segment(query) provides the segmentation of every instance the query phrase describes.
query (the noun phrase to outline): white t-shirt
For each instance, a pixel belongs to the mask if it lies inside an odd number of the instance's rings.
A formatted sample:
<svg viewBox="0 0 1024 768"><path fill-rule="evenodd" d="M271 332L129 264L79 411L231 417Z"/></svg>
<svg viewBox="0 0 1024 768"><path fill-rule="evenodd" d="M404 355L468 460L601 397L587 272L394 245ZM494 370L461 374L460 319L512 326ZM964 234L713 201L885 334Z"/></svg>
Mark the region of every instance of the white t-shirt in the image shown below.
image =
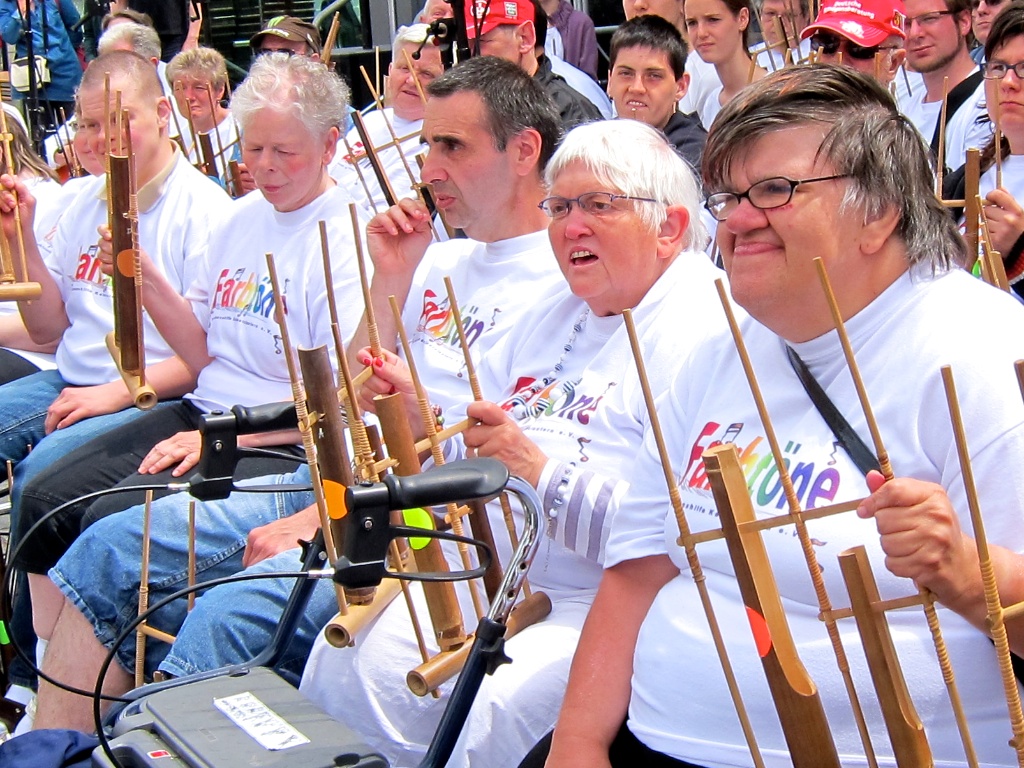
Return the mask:
<svg viewBox="0 0 1024 768"><path fill-rule="evenodd" d="M895 474L940 483L947 491L965 532L972 531L939 369L945 363L953 366L989 540L1017 552L1024 550L1024 474L1010 470L1024 462L1024 406L1013 373L1012 361L1024 356L1021 334L978 334L980 327L1015 328L1024 323L1024 309L1012 298L958 270L936 277L903 275L868 307L847 322L847 329ZM683 549L677 546L678 526L669 508L662 470L648 429L608 544L606 565L667 552L682 572L659 592L642 626L635 649L629 728L649 747L709 768L749 764L750 758ZM704 450L723 441L736 444L758 518L786 513L786 504L762 426L733 346L702 349L681 371L676 383L658 406L689 526L694 533L721 526L700 456ZM810 401L787 360L781 339L748 317L740 325L803 510L867 496L866 483ZM794 527L789 524L762 534L798 653L818 688L843 765L863 766L862 748ZM723 540L697 545L712 602L766 766L791 765ZM959 616L938 605L940 620L981 763L994 766L1017 765L1007 742L1010 730L993 648L988 639ZM963 765L964 756L922 609L886 613L908 686L926 730L938 766ZM852 545L865 545L883 599L916 595L914 584L886 572L874 521L843 513L807 523L833 606L850 606L835 556ZM869 447L872 439L834 330L793 348ZM881 765L893 765L854 622L843 620L838 625Z"/></svg>
<svg viewBox="0 0 1024 768"><path fill-rule="evenodd" d="M77 184L62 186L48 177L32 177L23 179L36 201L33 230L39 252L46 266L52 270L51 241L57 222L77 193ZM6 348L36 365L40 370L48 370L56 367L55 355L16 349ZM17 302L0 302L0 316L14 314L19 311ZM13 255L15 259L21 258L15 249Z"/></svg>
<svg viewBox="0 0 1024 768"><path fill-rule="evenodd" d="M414 197L410 170L417 183L420 178L419 166L415 157L426 148L421 141L422 120L407 120L394 114L392 107L382 111L374 110L363 117L367 133L376 150L377 155L393 190L398 199ZM354 154L350 155L344 141L338 141L336 154L327 171L346 191L349 196L358 201L369 210L381 212L389 208L384 193L378 181L357 130L354 128L348 132L346 139ZM393 139L385 119L389 121L401 144L401 154L393 144ZM362 182L356 170L357 164L362 176Z"/></svg>
<svg viewBox="0 0 1024 768"><path fill-rule="evenodd" d="M680 102L680 111L687 113L696 113L699 117L703 112L705 102L713 91L720 90L722 84L714 65L704 61L695 50L691 50L686 60L685 71L690 77L688 90Z"/></svg>
<svg viewBox="0 0 1024 768"><path fill-rule="evenodd" d="M347 197L342 189L335 186L298 211L279 213L257 191L235 202L229 216L212 233L210 246L197 279L186 294L200 323L207 329L207 349L213 360L200 372L196 389L186 397L203 411L287 400L293 396L280 331L273 312L277 300L271 286L266 254L273 253L285 304L290 341L293 347L314 348L325 344L337 364L323 271L318 221L326 221L341 336L346 342L352 335L364 311Z"/></svg>
<svg viewBox="0 0 1024 768"><path fill-rule="evenodd" d="M555 722L579 633L600 578L603 542L630 478L628 470L641 436L645 408L622 316L594 317L583 301L568 292L564 282L556 291L538 299L481 362L479 373L483 393L515 416L524 433L550 458L537 487L544 501L544 538L529 573L531 586L553 598L553 612L547 619L520 632L507 646L514 663L501 669L482 687L449 765L513 766ZM419 662L404 603L393 603L355 649L336 650L317 640L301 687L305 693L358 731L397 765L416 765L442 712L443 703L413 697L405 688L404 673ZM665 392L679 363L710 338L725 342L727 332L713 283L721 274L701 253L683 252L633 311L654 393ZM502 562L507 563L510 548L498 503L488 507ZM340 687L349 692L342 700L330 693ZM533 392L532 383L552 379ZM463 593L464 613L472 609Z"/></svg>
<svg viewBox="0 0 1024 768"><path fill-rule="evenodd" d="M117 379L119 374L103 339L113 328L111 280L99 269L97 226L108 223L104 176L82 182L80 194L73 201L74 215L62 216L53 237L53 263L56 268L55 276L70 324L64 333L56 354L58 370L66 382L75 385L97 385ZM161 181L153 179L158 191L149 185L140 190L139 245L174 287L183 293L191 282L208 245L212 224L227 211L231 201L218 185L195 170L177 150L169 174ZM143 310L143 334L147 364L152 364L172 356L173 352L157 331L147 313ZM143 211L143 200L155 194L156 200Z"/></svg>
<svg viewBox="0 0 1024 768"><path fill-rule="evenodd" d="M723 85L719 85L711 91L703 103L699 115L701 123L705 130L709 130L715 118L721 110L723 106L720 101L721 94L723 89Z"/></svg>
<svg viewBox="0 0 1024 768"><path fill-rule="evenodd" d="M463 238L431 245L416 271L403 311L403 324L407 331L420 374L433 402L445 410L472 400L462 352L443 278L449 276L455 291L470 349L476 361L503 338L537 298L563 281L545 229L534 233L486 244Z"/></svg>
<svg viewBox="0 0 1024 768"><path fill-rule="evenodd" d="M946 163L947 168L956 169L965 164L967 148L983 148L992 136L993 128L988 116L985 98L984 81L976 89L952 116L948 117L944 138ZM923 83L900 106L903 113L914 125L927 143L931 143L941 112L942 101L924 102L926 93Z"/></svg>

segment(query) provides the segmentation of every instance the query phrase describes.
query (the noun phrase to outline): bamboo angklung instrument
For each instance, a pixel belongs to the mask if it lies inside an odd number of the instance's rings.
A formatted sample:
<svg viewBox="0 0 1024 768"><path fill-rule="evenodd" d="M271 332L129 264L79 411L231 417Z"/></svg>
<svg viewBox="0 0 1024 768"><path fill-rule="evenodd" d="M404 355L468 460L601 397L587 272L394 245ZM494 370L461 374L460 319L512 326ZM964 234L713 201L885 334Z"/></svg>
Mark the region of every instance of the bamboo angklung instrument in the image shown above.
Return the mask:
<svg viewBox="0 0 1024 768"><path fill-rule="evenodd" d="M832 615L832 608L813 546L780 446L742 337L722 280L717 280L716 285L743 368L771 451L787 503L789 514L795 527L820 610L847 694L869 766L876 764L873 747L853 681L848 661L835 620ZM770 579L774 587L766 554L759 554L752 564L755 568L755 586L758 578ZM728 500L732 494L726 493L724 488L715 491L716 502L723 520L723 530L727 529L719 495ZM815 699L817 694L813 684L804 672L797 676L801 685L809 683L812 688L803 690L802 696L806 698L813 689ZM759 547L763 553L763 542L757 537L749 538L742 548ZM745 509L743 519L739 519L739 500L733 499L733 511L737 513L737 523L747 521ZM769 567L769 574L761 576L756 571L761 567ZM744 502L750 507L749 518L755 517L748 498ZM756 591L743 594L746 602L748 596L756 597ZM777 620L785 624L785 616L780 614ZM740 544L734 539L730 552ZM784 722L783 727L787 734L787 742L791 738ZM778 686L780 693L788 693L782 686ZM782 710L787 704L780 704L780 717ZM761 595L761 600L769 599L767 595ZM775 612L774 602L769 609ZM795 658L795 645L791 651ZM781 604L777 608L781 613ZM784 630L788 636L788 627ZM772 637L776 634L773 628ZM768 616L762 613L766 620Z"/></svg>
<svg viewBox="0 0 1024 768"><path fill-rule="evenodd" d="M12 191L14 198L14 222L18 247L18 256L17 265L11 251L9 242L5 236L0 235L0 301L31 300L40 296L42 291L40 283L27 281L28 272L24 240L24 233L20 209L20 202L16 191ZM0 105L0 130L8 172L14 177L20 170L16 167L13 150L13 136L9 131L6 112Z"/></svg>
<svg viewBox="0 0 1024 768"><path fill-rule="evenodd" d="M158 398L154 390L146 383L141 286L142 281L138 229L137 181L128 114L120 110L120 93L117 98L116 116L108 114L107 190L108 194L108 218L113 254L112 282L114 329L106 338L106 345L137 407L146 411L156 405Z"/></svg>
<svg viewBox="0 0 1024 768"><path fill-rule="evenodd" d="M933 760L922 723L910 697L889 629L875 579L864 546L858 546L840 553L838 560L851 602L851 612L856 621L863 648L897 765L902 766L932 766Z"/></svg>
<svg viewBox="0 0 1024 768"><path fill-rule="evenodd" d="M86 175L73 144L73 137L71 136L66 114L62 106L58 111L61 125L56 132L59 138L62 127L65 135L62 138L63 152L71 170L72 177L80 177Z"/></svg>
<svg viewBox="0 0 1024 768"><path fill-rule="evenodd" d="M212 169L217 179L221 178L221 173L217 166L217 159L226 167L225 147L219 131L219 126L215 123L214 127L211 132L216 138L217 146L217 150L216 155L214 155L211 141L211 155L213 155ZM212 84L211 82L207 94L212 119L216 121L216 107L212 92ZM224 183L226 188L228 182L227 173L225 173ZM207 134L208 139L211 134Z"/></svg>
<svg viewBox="0 0 1024 768"><path fill-rule="evenodd" d="M140 573L138 615L144 613L149 608L149 569L151 509L153 498L153 490L147 490L145 498L143 528L142 554ZM139 687L144 683L145 671L145 656L147 636L172 645L176 637L150 626L147 622L142 622L136 630L135 679L135 687Z"/></svg>
<svg viewBox="0 0 1024 768"><path fill-rule="evenodd" d="M876 422L835 295L831 286L824 263L820 257L814 260L854 385L863 410L882 474L886 481L893 479L894 474ZM921 603L933 641L937 657L969 766L974 766L978 764L954 674L939 624L933 596L924 588L919 588Z"/></svg>
<svg viewBox="0 0 1024 768"><path fill-rule="evenodd" d="M979 212L980 230L979 243L981 252L979 258L983 279L990 284L1005 291L1010 292L1010 287L1001 254L996 250L992 248L987 218L979 195L977 202Z"/></svg>
<svg viewBox="0 0 1024 768"><path fill-rule="evenodd" d="M986 605L987 623L995 648L1006 698L1013 737L1009 743L1016 753L1018 765L1024 768L1024 717L1018 685L1013 669L1005 622L1008 616L1024 607L1024 603L1019 603L1006 609L1002 607L980 505L952 371L949 366L944 366L941 370L955 440L978 554ZM1018 381L1022 369L1018 361Z"/></svg>
<svg viewBox="0 0 1024 768"><path fill-rule="evenodd" d="M446 276L444 281L449 302L449 308L459 340L474 401L481 401L483 397L470 349L457 300L450 278ZM470 502L472 512L469 516L470 526L474 538L484 543L492 552L496 552L494 538L484 504L478 501ZM501 569L495 557L483 576L489 602L493 601L500 587L502 576ZM511 515L507 494L502 493L499 497L503 514L509 519Z"/></svg>
<svg viewBox="0 0 1024 768"><path fill-rule="evenodd" d="M382 582L371 604L346 606L344 596L339 589L339 615L332 620L325 629L325 637L333 645L340 647L351 645L356 632L388 605L400 590L407 595L406 583L392 579ZM333 339L343 381L340 391L348 393L350 381L344 346L341 339L328 239L325 221L318 222L325 286ZM340 506L334 503L328 506L320 522L327 532L337 525L335 517L344 518L346 511L342 494ZM340 542L344 541L343 531L339 531L339 538L335 541L325 535L325 542L330 541L333 548L340 552ZM402 566L402 557L393 543L392 551L397 568ZM338 410L339 424L342 415L338 407L339 402L336 395L326 401L334 403L334 410ZM373 443L364 424L359 420L366 443ZM357 227L354 205L350 205L353 226ZM350 400L345 412L358 414ZM344 460L347 466L352 467L345 447ZM336 557L332 548L330 557Z"/></svg>
<svg viewBox="0 0 1024 768"><path fill-rule="evenodd" d="M351 145L346 136L341 137L349 159L354 169L365 194L370 207L375 214L379 212L375 202L374 197L370 189L360 166L359 167L358 158L354 149Z"/></svg>
<svg viewBox="0 0 1024 768"><path fill-rule="evenodd" d="M749 524L756 519L735 446L730 443L708 449L703 455L707 476L710 482L740 592L748 613L767 682L778 714L794 768L839 768L840 762L816 686L801 662L788 626L763 540Z"/></svg>
<svg viewBox="0 0 1024 768"><path fill-rule="evenodd" d="M380 115L391 137L391 145L398 154L410 182L410 191L415 193L431 214L428 222L435 241L440 239L434 224L432 215L435 207L428 188L414 174L405 155L402 143L403 140L398 137L383 105L380 95L373 89L373 85L364 67L360 67L360 71L371 91L372 97L379 106ZM367 148L368 153L371 148Z"/></svg>
<svg viewBox="0 0 1024 768"><path fill-rule="evenodd" d="M407 49L403 48L402 52L417 91L423 104L427 104L427 96L420 80L417 72L413 64L413 60Z"/></svg>
<svg viewBox="0 0 1024 768"><path fill-rule="evenodd" d="M671 506L679 529L678 545L684 548L691 575L699 594L701 602L735 708L753 761L756 768L764 768L764 763L739 688L710 597L702 567L680 497L653 396L631 310L626 309L623 315L640 384L662 468Z"/></svg>
<svg viewBox="0 0 1024 768"><path fill-rule="evenodd" d="M351 115L366 156L370 164L388 206L394 206L397 202L397 198L391 186L390 181L382 164L366 128L362 115L357 111Z"/></svg>
<svg viewBox="0 0 1024 768"><path fill-rule="evenodd" d="M965 198L964 202L965 234L969 263L965 266L970 270L978 256L980 219L981 215L980 196L980 153L977 148L967 149L965 172Z"/></svg>

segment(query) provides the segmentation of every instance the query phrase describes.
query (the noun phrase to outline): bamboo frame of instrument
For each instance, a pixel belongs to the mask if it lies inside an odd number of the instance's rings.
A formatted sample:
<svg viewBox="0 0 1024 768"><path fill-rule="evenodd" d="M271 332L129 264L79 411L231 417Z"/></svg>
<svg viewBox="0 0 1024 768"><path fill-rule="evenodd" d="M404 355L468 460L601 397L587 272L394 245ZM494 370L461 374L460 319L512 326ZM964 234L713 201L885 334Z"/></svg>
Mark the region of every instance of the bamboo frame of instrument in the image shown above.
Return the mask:
<svg viewBox="0 0 1024 768"><path fill-rule="evenodd" d="M288 330L283 303L280 299L280 286L273 254L267 253L266 258L272 289L275 295L274 308L274 317L280 331L294 401L296 406L297 424L300 431L310 473L313 490L329 563L333 566L336 560L336 550L317 463L315 446L309 423L309 416L306 398L301 385ZM335 591L340 614L344 616L348 613L348 599L341 587L335 584Z"/></svg>
<svg viewBox="0 0 1024 768"><path fill-rule="evenodd" d="M450 277L444 276L444 282L450 310L461 348L474 402L483 400L479 381L467 338L458 302ZM492 529L484 505L478 502L474 502L469 505L473 512L469 517L471 529L474 537L489 547L492 552L496 551ZM493 601L501 585L502 573L495 560L493 560L483 576L488 599ZM503 514L511 518L511 511L507 508L509 504L507 494L502 493L499 498Z"/></svg>
<svg viewBox="0 0 1024 768"><path fill-rule="evenodd" d="M892 639L884 611L876 609L882 603L864 546L858 546L840 553L838 557L840 567L851 601L851 612L856 621L866 659L897 766L932 766L934 762L923 726L909 693Z"/></svg>
<svg viewBox="0 0 1024 768"><path fill-rule="evenodd" d="M320 54L320 60L326 67L330 68L333 58L333 50L340 28L340 10L334 14Z"/></svg>
<svg viewBox="0 0 1024 768"><path fill-rule="evenodd" d="M40 283L28 281L28 272L23 225L21 217L20 200L16 190L11 190L14 200L13 212L18 252L16 265L14 256L11 252L10 244L5 236L0 236L0 301L31 300L40 297L42 290ZM6 111L0 108L0 129L7 169L12 176L17 176L18 171L13 150L13 134L10 133ZM21 273L20 280L17 272L19 268Z"/></svg>
<svg viewBox="0 0 1024 768"><path fill-rule="evenodd" d="M746 526L755 516L735 445L728 443L706 450L702 456L743 603L748 612L760 617L767 628L770 642L758 647L759 655L794 768L839 768L839 758L816 686L800 659L789 628L763 540L758 532L751 532Z"/></svg>
<svg viewBox="0 0 1024 768"><path fill-rule="evenodd" d="M657 411L638 336L632 316L632 310L628 309L623 312L624 322L630 342L631 349L652 431L656 444L670 502L679 530L678 545L684 548L692 578L695 583L729 690L747 745L756 768L764 768L764 763L756 739L723 638L706 583L699 557L682 504Z"/></svg>
<svg viewBox="0 0 1024 768"><path fill-rule="evenodd" d="M787 503L788 510L795 527L819 607L836 660L838 670L841 674L868 763L871 767L877 765L867 726L853 680L849 664L835 620L832 616L832 606L797 497L770 417L723 282L720 278L716 286L746 378L767 438Z"/></svg>
<svg viewBox="0 0 1024 768"><path fill-rule="evenodd" d="M399 157L410 182L410 191L414 192L420 200L431 210L432 206L428 204L426 197L427 189L414 174L410 166L401 143L388 116L380 95L374 88L364 67L360 66L360 71L369 89L374 100L379 106L379 113L391 137L389 146L393 146ZM431 217L427 221L432 233L434 240L441 240ZM374 148L375 153L384 147ZM367 147L367 153L371 149Z"/></svg>
<svg viewBox="0 0 1024 768"><path fill-rule="evenodd" d="M980 198L980 153L976 148L967 149L965 169L965 199L964 203L965 235L967 246L968 257L971 261L967 266L969 270L977 258L979 245L979 231L981 210L978 202Z"/></svg>
<svg viewBox="0 0 1024 768"><path fill-rule="evenodd" d="M401 346L408 366L420 412L423 427L427 434L426 441L435 464L440 465L444 463L441 441L438 437L434 416L431 410L428 395L419 375L416 363L407 334L401 320L401 311L394 296L389 296L389 303L395 320ZM485 607L474 584L470 582L467 586L470 593L478 619L484 613ZM461 513L455 504L451 503L446 506L448 520L460 521L459 526L453 526L461 530ZM471 564L467 546L458 547L463 565L467 570L471 568ZM416 455L424 450L418 443L412 447Z"/></svg>
<svg viewBox="0 0 1024 768"><path fill-rule="evenodd" d="M131 139L130 119L126 110L120 111L121 93L116 92L116 115L108 115L108 142L116 142L107 153L108 226L110 230L113 258L112 285L114 329L105 339L106 345L136 406L143 410L151 409L159 401L156 391L146 383L142 290L141 257L138 235L138 208L135 160Z"/></svg>
<svg viewBox="0 0 1024 768"><path fill-rule="evenodd" d="M403 48L402 51L404 57L415 87L423 104L427 104L427 96L423 87L417 71L413 64L413 60L407 49Z"/></svg>
<svg viewBox="0 0 1024 768"><path fill-rule="evenodd" d="M987 217L985 213L983 204L979 194L977 202L979 212L980 236L979 240L981 253L980 258L984 279L992 285L1006 292L1011 292L1003 261L1000 253L992 247Z"/></svg>
<svg viewBox="0 0 1024 768"><path fill-rule="evenodd" d="M358 135L362 144L366 157L370 164L388 207L393 206L397 203L398 199L391 185L390 180L377 154L362 116L359 112L353 112L351 116Z"/></svg>
<svg viewBox="0 0 1024 768"><path fill-rule="evenodd" d="M73 144L73 139L68 124L68 120L64 108L60 107L58 111L60 122L60 126L55 133L59 136L62 127L64 131L63 143L65 157L69 163L73 176L78 177L84 176L85 172Z"/></svg>
<svg viewBox="0 0 1024 768"><path fill-rule="evenodd" d="M1001 601L973 472L972 464L953 374L951 367L947 365L940 368L957 450L978 555L986 606L987 624L995 648L1008 710L1013 737L1010 743L1016 753L1018 765L1024 768L1024 712L1022 708L1020 693L1012 664L1009 642L1005 625L1006 617Z"/></svg>
<svg viewBox="0 0 1024 768"><path fill-rule="evenodd" d="M894 475L866 390L845 326L844 320L822 259L818 257L814 261L851 377L867 423L882 474L886 481L893 479ZM922 601L922 606L933 642L947 692L969 765L977 766L977 758L953 672L939 624L933 598L926 589L920 587L919 591Z"/></svg>
<svg viewBox="0 0 1024 768"><path fill-rule="evenodd" d="M140 616L148 610L149 602L149 567L151 523L151 511L153 496L152 490L146 490L143 517L143 530L139 587L138 598L138 612ZM134 684L136 688L144 684L145 670L145 656L147 635L141 624L136 630L136 638Z"/></svg>

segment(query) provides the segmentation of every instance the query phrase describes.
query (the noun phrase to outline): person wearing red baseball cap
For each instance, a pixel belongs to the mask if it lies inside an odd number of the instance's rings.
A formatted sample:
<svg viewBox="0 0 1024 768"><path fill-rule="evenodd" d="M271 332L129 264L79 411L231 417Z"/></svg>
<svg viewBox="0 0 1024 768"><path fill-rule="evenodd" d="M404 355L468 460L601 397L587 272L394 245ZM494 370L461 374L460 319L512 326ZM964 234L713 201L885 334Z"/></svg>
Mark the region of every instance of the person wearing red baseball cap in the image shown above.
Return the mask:
<svg viewBox="0 0 1024 768"><path fill-rule="evenodd" d="M801 40L810 39L812 49L822 62L843 64L875 78L885 87L891 83L906 57L904 48L906 15L902 0L828 0L822 3L817 17L801 34Z"/></svg>
<svg viewBox="0 0 1024 768"><path fill-rule="evenodd" d="M466 29L473 55L493 56L515 63L538 82L552 98L558 108L564 129L568 130L581 123L602 119L601 111L553 71L546 56L537 50L541 23L546 31L547 19L536 0L468 0L465 5Z"/></svg>

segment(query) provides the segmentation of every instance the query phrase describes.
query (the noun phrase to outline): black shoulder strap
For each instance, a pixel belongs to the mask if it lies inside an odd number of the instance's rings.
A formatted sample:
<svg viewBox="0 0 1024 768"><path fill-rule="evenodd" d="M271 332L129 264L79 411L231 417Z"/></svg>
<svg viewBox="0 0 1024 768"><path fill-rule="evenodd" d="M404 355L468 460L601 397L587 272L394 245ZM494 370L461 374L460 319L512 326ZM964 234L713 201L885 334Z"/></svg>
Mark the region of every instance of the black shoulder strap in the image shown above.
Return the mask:
<svg viewBox="0 0 1024 768"><path fill-rule="evenodd" d="M786 345L787 354L792 367L812 402L835 436L839 445L843 448L864 476L872 469L878 471L880 467L876 457L837 408L810 372L805 364L790 346Z"/></svg>
<svg viewBox="0 0 1024 768"><path fill-rule="evenodd" d="M947 95L946 118L945 122L947 126L952 117L972 93L977 89L983 78L983 72L979 69L957 84ZM940 127L940 121L937 120L930 146L933 154L937 156L938 150ZM939 159L944 162L944 158Z"/></svg>

